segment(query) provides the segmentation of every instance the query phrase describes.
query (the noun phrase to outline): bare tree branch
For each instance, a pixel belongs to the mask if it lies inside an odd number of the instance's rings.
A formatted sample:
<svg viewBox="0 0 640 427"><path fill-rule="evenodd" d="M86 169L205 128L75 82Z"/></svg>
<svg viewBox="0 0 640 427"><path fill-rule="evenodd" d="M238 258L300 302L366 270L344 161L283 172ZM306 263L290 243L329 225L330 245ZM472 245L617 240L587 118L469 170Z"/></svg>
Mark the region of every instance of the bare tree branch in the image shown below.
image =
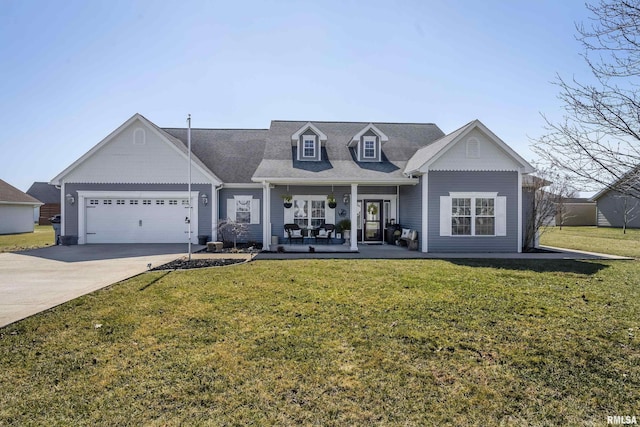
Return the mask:
<svg viewBox="0 0 640 427"><path fill-rule="evenodd" d="M585 190L595 190L604 187L638 198L640 183L640 117L640 0L600 0L596 3L585 5L592 15L590 25L576 24L577 38L582 44L584 51L582 55L593 76L593 83L582 83L573 78L570 82L558 75L555 82L559 89L558 97L564 105L565 115L560 121L552 121L544 116L546 134L532 142L532 149L549 167L563 169L572 176L576 185L580 185Z"/></svg>

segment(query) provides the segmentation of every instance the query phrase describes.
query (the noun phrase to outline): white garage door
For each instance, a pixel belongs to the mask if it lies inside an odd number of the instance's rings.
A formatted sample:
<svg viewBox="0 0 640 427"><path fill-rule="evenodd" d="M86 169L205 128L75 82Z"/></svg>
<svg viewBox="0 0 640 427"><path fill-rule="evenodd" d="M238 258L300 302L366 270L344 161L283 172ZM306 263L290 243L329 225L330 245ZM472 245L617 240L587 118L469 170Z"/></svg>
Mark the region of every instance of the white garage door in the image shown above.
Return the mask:
<svg viewBox="0 0 640 427"><path fill-rule="evenodd" d="M126 198L122 197L112 198L103 197L97 198L87 197L85 203L86 243L180 243L187 242L188 225L184 222L188 214L188 198ZM194 223L193 227L197 227L197 216L191 216Z"/></svg>

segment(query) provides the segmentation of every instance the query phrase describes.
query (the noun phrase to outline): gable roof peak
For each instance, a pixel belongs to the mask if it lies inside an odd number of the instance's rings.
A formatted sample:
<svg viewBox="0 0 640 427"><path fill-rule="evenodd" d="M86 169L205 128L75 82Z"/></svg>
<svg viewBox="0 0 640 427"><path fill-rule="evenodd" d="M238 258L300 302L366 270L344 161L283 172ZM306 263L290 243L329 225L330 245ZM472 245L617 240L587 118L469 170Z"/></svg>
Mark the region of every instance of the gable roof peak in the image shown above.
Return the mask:
<svg viewBox="0 0 640 427"><path fill-rule="evenodd" d="M311 122L308 122L304 125L297 131L291 136L292 141L298 141L301 135L308 130L311 130L319 137L320 141L325 141L327 140L327 136L321 131Z"/></svg>
<svg viewBox="0 0 640 427"><path fill-rule="evenodd" d="M350 147L357 145L364 134L370 131L374 132L380 139L380 144L387 142L389 137L384 133L377 127L373 123L369 123L352 138L348 145Z"/></svg>

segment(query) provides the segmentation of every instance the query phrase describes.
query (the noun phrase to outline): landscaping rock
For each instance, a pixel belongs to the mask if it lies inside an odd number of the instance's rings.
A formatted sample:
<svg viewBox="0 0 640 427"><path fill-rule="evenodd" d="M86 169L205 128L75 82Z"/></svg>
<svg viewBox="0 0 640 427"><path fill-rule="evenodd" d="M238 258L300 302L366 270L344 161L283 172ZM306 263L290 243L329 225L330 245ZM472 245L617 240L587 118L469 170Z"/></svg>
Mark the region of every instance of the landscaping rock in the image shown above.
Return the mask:
<svg viewBox="0 0 640 427"><path fill-rule="evenodd" d="M173 261L151 269L150 271L167 270L175 270L179 269L181 270L203 268L231 265L245 262L245 259L231 259L227 258L225 259L193 259L190 261L186 259L181 259Z"/></svg>

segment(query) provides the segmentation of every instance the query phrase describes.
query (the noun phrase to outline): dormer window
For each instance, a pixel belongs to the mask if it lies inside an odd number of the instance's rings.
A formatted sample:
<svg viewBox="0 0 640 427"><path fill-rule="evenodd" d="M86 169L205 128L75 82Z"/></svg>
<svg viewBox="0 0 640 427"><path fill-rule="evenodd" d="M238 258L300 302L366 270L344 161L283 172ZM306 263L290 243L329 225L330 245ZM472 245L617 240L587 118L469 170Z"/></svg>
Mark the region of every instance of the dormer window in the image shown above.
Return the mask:
<svg viewBox="0 0 640 427"><path fill-rule="evenodd" d="M388 141L388 137L377 127L371 123L370 123L354 136L348 144L348 147L352 148L354 154L359 162L379 162L383 161L382 150L382 145Z"/></svg>
<svg viewBox="0 0 640 427"><path fill-rule="evenodd" d="M302 158L307 159L316 159L316 153L317 149L316 144L316 135L305 135L302 137L303 145L302 154Z"/></svg>
<svg viewBox="0 0 640 427"><path fill-rule="evenodd" d="M327 140L327 136L314 125L309 122L292 135L291 140L293 151L294 160L303 161L322 161L322 148L325 144Z"/></svg>
<svg viewBox="0 0 640 427"><path fill-rule="evenodd" d="M377 137L365 136L363 139L363 158L369 160L377 160Z"/></svg>

